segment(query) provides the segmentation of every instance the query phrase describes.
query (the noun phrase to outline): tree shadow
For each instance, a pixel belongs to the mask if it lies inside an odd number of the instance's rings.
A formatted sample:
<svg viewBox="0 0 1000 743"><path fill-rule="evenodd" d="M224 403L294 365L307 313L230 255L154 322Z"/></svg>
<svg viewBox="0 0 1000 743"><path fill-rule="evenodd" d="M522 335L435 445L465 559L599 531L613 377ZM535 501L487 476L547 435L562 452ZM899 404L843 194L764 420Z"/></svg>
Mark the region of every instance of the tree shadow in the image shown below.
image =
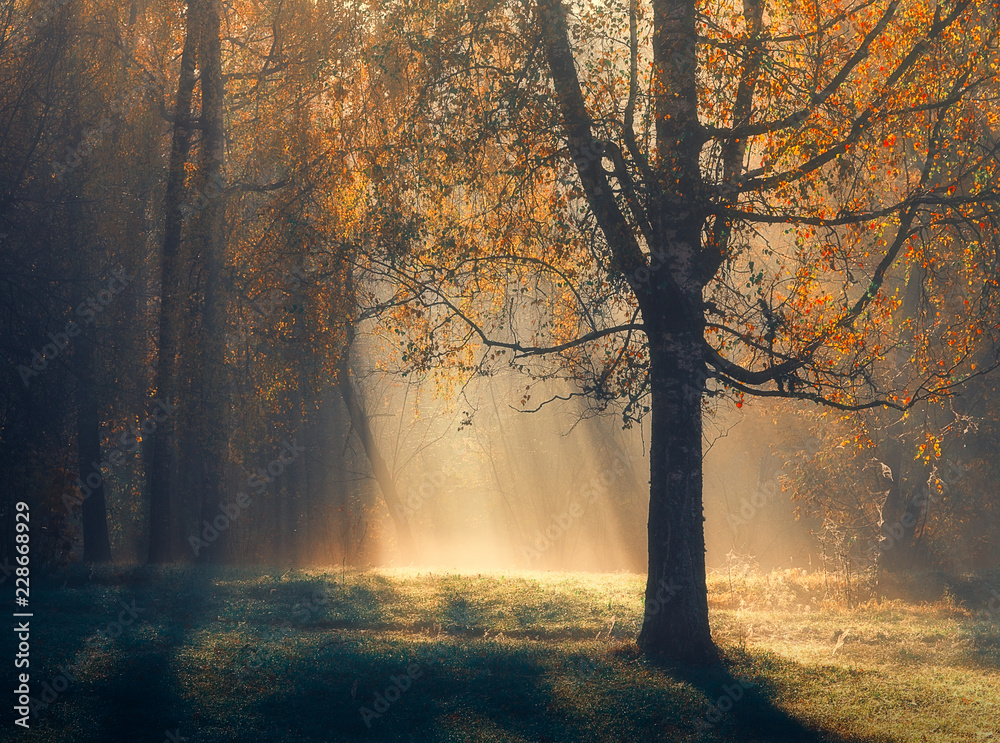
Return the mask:
<svg viewBox="0 0 1000 743"><path fill-rule="evenodd" d="M793 676L803 668L801 664L767 653L750 661L750 655L737 649L728 649L719 664L702 667L686 667L656 664L660 671L699 690L706 700L703 713L694 723L707 740L714 740L713 734L726 741L751 741L758 743L890 743L895 739L883 734L873 737L848 735L808 724L792 716L774 702L787 691L787 684L781 680ZM755 667L753 676L733 671L740 667Z"/></svg>
<svg viewBox="0 0 1000 743"><path fill-rule="evenodd" d="M971 644L963 651L964 663L970 667L980 670L996 672L1000 670L1000 627L995 623L984 622L965 628Z"/></svg>
<svg viewBox="0 0 1000 743"><path fill-rule="evenodd" d="M673 668L649 663L636 655L634 644L546 636L541 639L483 636L479 631L488 619L476 602L446 592L435 605L441 621L431 632L387 614L376 604L390 586L376 582L339 598L345 603L355 598L361 605L347 610L332 598L306 616L296 614L317 588L313 578L276 582L215 569L198 568L148 575L119 589L148 610L143 622L115 639L99 662L57 702L46 725L61 739L90 743L173 740L171 733L195 743L263 740L302 743L492 741L546 743L646 743L650 740L725 743L872 743L876 740L811 728L777 706L804 667L775 656L729 654L729 664L705 669ZM72 641L75 647L104 619L99 616L81 624ZM107 613L108 593L98 593L90 602ZM71 607L84 600L69 590L65 594ZM331 626L337 617L350 620L348 628ZM290 630L278 626L283 617L290 619Z"/></svg>
<svg viewBox="0 0 1000 743"><path fill-rule="evenodd" d="M409 644L408 638L381 638L361 643L341 642L322 656L323 674L304 668L293 676L296 682L254 705L251 716L258 730L279 719L294 720L303 740L376 741L395 743L450 741L534 741L548 743L646 743L650 741L710 741L724 743L892 743L889 737L865 738L811 728L780 709L773 701L778 689L760 683L750 686L724 666L706 669L681 669L654 666L640 659L623 659L599 648L600 643L509 641L475 638L440 637Z"/></svg>
<svg viewBox="0 0 1000 743"><path fill-rule="evenodd" d="M136 567L124 570L119 567L92 571L90 581L82 581L75 574L51 595L66 599L60 605L69 633L59 639L61 646L70 649L66 661L73 670L73 681L40 712L37 722L40 731L59 731L58 737L80 743L159 743L192 728L190 706L181 692L182 685L176 674L178 650L186 645L192 635L206 625L211 606L206 600L213 582L210 569Z"/></svg>

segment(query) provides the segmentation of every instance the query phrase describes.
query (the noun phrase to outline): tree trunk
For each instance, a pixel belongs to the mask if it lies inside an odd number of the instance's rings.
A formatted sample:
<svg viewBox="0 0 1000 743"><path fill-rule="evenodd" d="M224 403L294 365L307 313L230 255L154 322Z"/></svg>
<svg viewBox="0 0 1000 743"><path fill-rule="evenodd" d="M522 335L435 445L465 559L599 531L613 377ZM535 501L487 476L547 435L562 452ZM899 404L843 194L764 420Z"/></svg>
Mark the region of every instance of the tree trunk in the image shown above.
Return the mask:
<svg viewBox="0 0 1000 743"><path fill-rule="evenodd" d="M647 656L687 664L710 664L718 658L709 627L706 580L702 493L702 394L706 374L698 333L650 332L651 433L650 444L650 502L648 526L648 545L649 559L643 623L637 643Z"/></svg>
<svg viewBox="0 0 1000 743"><path fill-rule="evenodd" d="M202 173L197 236L205 275L199 357L200 416L196 422L199 445L195 451L196 462L191 463L200 474L200 500L202 521L212 522L220 513L224 468L228 453L228 389L223 371L225 360L225 322L226 300L222 278L225 247L225 205L223 175L225 154L224 115L224 89L221 60L221 9L219 0L204 0L199 60L202 99L201 118L204 129L201 163ZM212 548L200 551L198 560L216 562L225 559L226 530L219 530L219 536Z"/></svg>
<svg viewBox="0 0 1000 743"><path fill-rule="evenodd" d="M902 492L902 447L899 441L890 439L881 444L882 456L881 462L888 470L883 472L883 476L887 475L890 480L887 492L880 509L881 522L879 526L880 535L876 553L876 565L879 570L892 569L897 561L893 558L899 556L899 549L894 549L903 546L896 541L903 535L894 533L904 512L904 500Z"/></svg>
<svg viewBox="0 0 1000 743"><path fill-rule="evenodd" d="M355 390L349 364L349 346L345 346L338 368L338 384L354 430L358 436L370 462L373 474L382 493L385 504L395 525L399 547L404 561L411 560L416 557L415 547L405 510L389 468L382 456L371 428L368 416Z"/></svg>
<svg viewBox="0 0 1000 743"><path fill-rule="evenodd" d="M173 404L176 393L176 359L180 318L182 269L180 256L186 174L185 170L191 145L190 132L192 95L196 81L195 75L199 25L196 10L197 4L192 2L188 9L186 36L182 54L170 158L164 205L165 224L161 262L161 280L158 346L155 376L156 396L166 404ZM176 418L172 417L159 427L153 437L151 457L146 471L150 506L150 537L148 563L167 563L176 556L174 540L175 506L172 501L174 431Z"/></svg>
<svg viewBox="0 0 1000 743"><path fill-rule="evenodd" d="M709 629L705 575L702 495L701 402L705 384L703 288L708 275L701 243L709 207L701 170L702 129L698 119L696 31L696 13L694 0L653 0L652 60L654 73L650 103L655 118L656 150L646 182L648 206L629 205L637 224L647 220L647 257L631 224L613 194L604 164L606 144L595 141L592 122L577 72L569 34L566 4L560 0L540 0L538 6L549 64L566 138L589 204L613 254L612 269L619 271L636 295L649 344L652 408L650 512L648 525L649 559L645 614L638 642L648 656L681 663L708 664L718 657Z"/></svg>
<svg viewBox="0 0 1000 743"><path fill-rule="evenodd" d="M888 467L889 489L881 507L878 544L875 557L877 570L898 571L913 569L916 552L916 530L926 502L926 486L908 490L903 483L927 478L903 454L908 443L905 431L881 442L877 450L883 464ZM905 289L903 302L897 314L901 328L896 349L891 358L895 374L905 378L909 369L908 358L913 351L914 337L913 328L904 321L918 316L925 270L914 263L911 267ZM876 411L875 416L879 429L888 432L896 422L894 411L884 414ZM915 471L916 477L908 477Z"/></svg>
<svg viewBox="0 0 1000 743"><path fill-rule="evenodd" d="M97 396L94 384L93 363L93 345L90 339L81 335L75 344L74 357L77 375L76 401L77 405L77 437L79 470L81 479L86 481L91 473L96 472L102 479L82 502L82 528L84 548L84 563L102 563L111 561L111 550L107 524L105 489L101 470L100 423Z"/></svg>
<svg viewBox="0 0 1000 743"><path fill-rule="evenodd" d="M707 374L704 352L703 260L702 241L706 210L700 160L695 7L693 0L654 0L653 58L656 149L660 160L654 165L660 188L653 193L648 213L652 224L650 252L665 259L650 263L649 283L633 282L649 341L651 398L649 558L644 619L638 642L646 655L677 663L697 665L717 662L718 652L711 638L707 598L702 479L702 402Z"/></svg>
<svg viewBox="0 0 1000 743"><path fill-rule="evenodd" d="M286 550L285 504L279 489L275 488L271 495L271 510L273 515L272 560L276 566L286 566Z"/></svg>
<svg viewBox="0 0 1000 743"><path fill-rule="evenodd" d="M374 436L367 413L354 386L350 365L350 358L355 336L355 331L352 318L345 317L344 333L344 343L338 364L338 384L353 429L358 436L369 460L373 473L395 526L400 553L404 561L415 560L417 555L405 508L396 488L394 478L382 455ZM344 294L346 307L353 311L357 306L352 268L348 267L345 277Z"/></svg>
<svg viewBox="0 0 1000 743"><path fill-rule="evenodd" d="M289 493L295 496L293 539L293 557L295 565L300 566L309 563L312 550L310 529L312 510L312 495L310 485L311 463L314 445L314 418L310 392L311 388L309 375L304 365L300 365L298 372L298 385L300 397L296 404L294 425L302 440L306 450L294 469L289 474Z"/></svg>
<svg viewBox="0 0 1000 743"><path fill-rule="evenodd" d="M887 451L883 464L888 467L892 478L887 495L882 504L878 548L876 552L876 567L877 571L898 572L912 571L918 568L918 552L917 531L928 503L929 493L926 483L926 473L918 473L918 484L907 486L905 482L902 451L904 446L896 439L890 439L879 448Z"/></svg>

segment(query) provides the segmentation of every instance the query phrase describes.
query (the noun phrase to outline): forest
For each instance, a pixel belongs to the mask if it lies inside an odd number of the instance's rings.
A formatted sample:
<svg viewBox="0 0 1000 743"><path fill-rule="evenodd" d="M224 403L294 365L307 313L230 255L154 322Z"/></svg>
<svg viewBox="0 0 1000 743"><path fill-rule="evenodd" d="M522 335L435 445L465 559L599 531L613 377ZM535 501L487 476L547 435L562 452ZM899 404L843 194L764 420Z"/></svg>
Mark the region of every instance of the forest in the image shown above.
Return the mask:
<svg viewBox="0 0 1000 743"><path fill-rule="evenodd" d="M25 741L726 741L1000 741L1000 119L1000 6L985 0L468 0L7 0L0 8L0 491L0 585L12 614L6 649L14 700L4 734Z"/></svg>

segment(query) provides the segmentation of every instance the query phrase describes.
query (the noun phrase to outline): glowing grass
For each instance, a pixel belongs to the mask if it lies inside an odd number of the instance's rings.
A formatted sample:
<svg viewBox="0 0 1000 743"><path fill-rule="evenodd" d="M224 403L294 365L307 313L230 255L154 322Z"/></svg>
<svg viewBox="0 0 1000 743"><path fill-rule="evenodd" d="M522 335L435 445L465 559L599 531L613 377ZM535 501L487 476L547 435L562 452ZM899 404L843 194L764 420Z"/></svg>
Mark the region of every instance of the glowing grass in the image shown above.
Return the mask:
<svg viewBox="0 0 1000 743"><path fill-rule="evenodd" d="M714 632L729 662L724 670L699 671L659 668L638 657L633 640L641 619L643 578L638 575L506 572L464 574L423 570L295 571L109 568L71 574L64 582L39 589L32 675L35 690L58 674L58 665L83 658L74 682L35 717L27 741L160 741L177 729L191 743L233 741L594 741L1000 741L1000 632L996 619L953 599L915 605L896 600L849 610L824 597L823 577L788 572L762 576L714 576L709 580ZM115 619L123 600L142 608L141 620L96 642L89 639Z"/></svg>

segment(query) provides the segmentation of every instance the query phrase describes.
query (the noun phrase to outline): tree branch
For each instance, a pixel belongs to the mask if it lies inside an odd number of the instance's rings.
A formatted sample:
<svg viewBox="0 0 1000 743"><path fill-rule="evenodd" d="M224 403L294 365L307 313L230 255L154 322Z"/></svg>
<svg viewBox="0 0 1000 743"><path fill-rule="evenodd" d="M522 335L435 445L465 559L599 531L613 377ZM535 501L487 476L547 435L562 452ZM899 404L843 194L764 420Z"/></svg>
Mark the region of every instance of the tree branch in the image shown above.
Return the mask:
<svg viewBox="0 0 1000 743"><path fill-rule="evenodd" d="M602 166L603 146L596 141L592 133L592 121L587 110L570 43L565 8L561 0L539 0L538 7L542 26L545 32L546 54L554 85L571 154L577 167L588 201L611 248L616 264L614 268L621 272L634 290L642 291L635 278L636 271L646 266L646 260L630 227L615 199Z"/></svg>

